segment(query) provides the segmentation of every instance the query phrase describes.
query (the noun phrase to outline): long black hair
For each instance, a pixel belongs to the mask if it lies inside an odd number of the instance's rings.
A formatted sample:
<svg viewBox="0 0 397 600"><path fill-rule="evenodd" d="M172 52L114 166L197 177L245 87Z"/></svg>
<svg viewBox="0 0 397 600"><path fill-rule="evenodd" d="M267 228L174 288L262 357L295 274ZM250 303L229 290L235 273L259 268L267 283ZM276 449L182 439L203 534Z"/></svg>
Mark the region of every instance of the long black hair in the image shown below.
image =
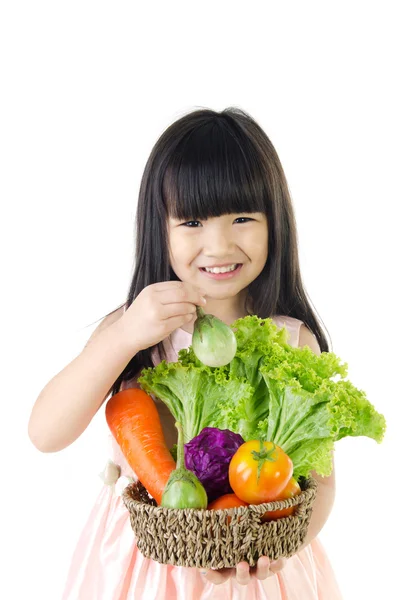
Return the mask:
<svg viewBox="0 0 397 600"><path fill-rule="evenodd" d="M185 220L197 220L233 213L265 212L267 218L269 233L267 262L262 272L248 287L247 301L251 302L251 313L263 318L279 315L294 317L302 321L317 338L321 351L329 351L328 341L311 305L300 275L296 223L287 182L275 148L263 130L247 112L233 106L219 112L201 108L182 116L164 131L154 146L145 167L139 191L136 219L135 267L126 302L123 306L127 309L142 290L150 284L171 280L179 280L170 265L167 232L167 220L169 216ZM144 367L154 366L151 355L156 346L161 358L165 358L163 342L135 354L113 385L112 394L119 392L122 381L132 378Z"/></svg>

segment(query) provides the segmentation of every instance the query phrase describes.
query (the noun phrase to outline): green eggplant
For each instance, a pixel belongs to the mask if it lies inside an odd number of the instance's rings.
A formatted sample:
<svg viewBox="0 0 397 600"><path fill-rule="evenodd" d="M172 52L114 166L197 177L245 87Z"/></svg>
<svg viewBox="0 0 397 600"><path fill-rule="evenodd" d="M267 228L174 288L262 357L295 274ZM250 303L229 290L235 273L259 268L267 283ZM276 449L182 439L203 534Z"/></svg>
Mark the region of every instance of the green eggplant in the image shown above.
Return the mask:
<svg viewBox="0 0 397 600"><path fill-rule="evenodd" d="M236 354L237 347L237 343L235 335L232 329L225 323L213 315L205 313L201 307L196 307L197 316L192 337L192 347L194 352L197 357L204 365L212 367L220 367L229 364Z"/></svg>
<svg viewBox="0 0 397 600"><path fill-rule="evenodd" d="M176 422L175 426L178 430L178 439L177 464L176 468L171 474L162 495L161 506L169 508L174 508L183 509L187 508L206 509L208 504L208 498L204 487L194 473L185 467L184 448L184 440L181 422Z"/></svg>

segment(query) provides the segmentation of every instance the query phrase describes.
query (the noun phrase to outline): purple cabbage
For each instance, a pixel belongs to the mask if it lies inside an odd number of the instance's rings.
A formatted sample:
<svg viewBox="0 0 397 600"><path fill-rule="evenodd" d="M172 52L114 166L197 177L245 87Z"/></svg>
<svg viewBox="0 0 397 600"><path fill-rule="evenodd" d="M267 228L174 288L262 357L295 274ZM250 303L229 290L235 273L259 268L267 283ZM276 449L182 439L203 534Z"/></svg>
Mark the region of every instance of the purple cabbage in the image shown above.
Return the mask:
<svg viewBox="0 0 397 600"><path fill-rule="evenodd" d="M222 430L215 427L205 427L199 434L184 445L185 455L185 466L196 475L204 487L207 493L209 503L223 495L229 493L233 493L228 477L229 463L239 447L245 442L242 436L227 429Z"/></svg>

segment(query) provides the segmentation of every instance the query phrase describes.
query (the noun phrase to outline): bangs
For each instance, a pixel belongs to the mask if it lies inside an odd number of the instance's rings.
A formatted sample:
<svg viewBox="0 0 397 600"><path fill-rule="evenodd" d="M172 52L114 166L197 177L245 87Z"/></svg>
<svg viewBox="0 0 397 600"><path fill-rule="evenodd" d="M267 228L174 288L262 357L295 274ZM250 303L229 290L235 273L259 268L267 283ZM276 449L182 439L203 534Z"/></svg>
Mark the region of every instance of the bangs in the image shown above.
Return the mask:
<svg viewBox="0 0 397 600"><path fill-rule="evenodd" d="M178 220L203 219L234 213L268 212L269 200L264 162L259 151L241 131L233 130L227 121L219 122L213 121L196 128L180 141L173 153L164 176L163 189L163 198L167 215Z"/></svg>

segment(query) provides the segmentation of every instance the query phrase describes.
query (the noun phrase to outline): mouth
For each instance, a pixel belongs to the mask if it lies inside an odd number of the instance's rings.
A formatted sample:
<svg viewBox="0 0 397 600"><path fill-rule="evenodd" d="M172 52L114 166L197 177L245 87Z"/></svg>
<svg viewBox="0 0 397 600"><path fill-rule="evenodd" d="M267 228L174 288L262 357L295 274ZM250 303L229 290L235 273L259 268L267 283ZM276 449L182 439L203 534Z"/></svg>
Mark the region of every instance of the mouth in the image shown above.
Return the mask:
<svg viewBox="0 0 397 600"><path fill-rule="evenodd" d="M240 272L243 265L240 263L235 263L235 264L224 267L205 268L203 267L199 268L200 272L206 277L219 280L225 279L229 279L236 276Z"/></svg>

